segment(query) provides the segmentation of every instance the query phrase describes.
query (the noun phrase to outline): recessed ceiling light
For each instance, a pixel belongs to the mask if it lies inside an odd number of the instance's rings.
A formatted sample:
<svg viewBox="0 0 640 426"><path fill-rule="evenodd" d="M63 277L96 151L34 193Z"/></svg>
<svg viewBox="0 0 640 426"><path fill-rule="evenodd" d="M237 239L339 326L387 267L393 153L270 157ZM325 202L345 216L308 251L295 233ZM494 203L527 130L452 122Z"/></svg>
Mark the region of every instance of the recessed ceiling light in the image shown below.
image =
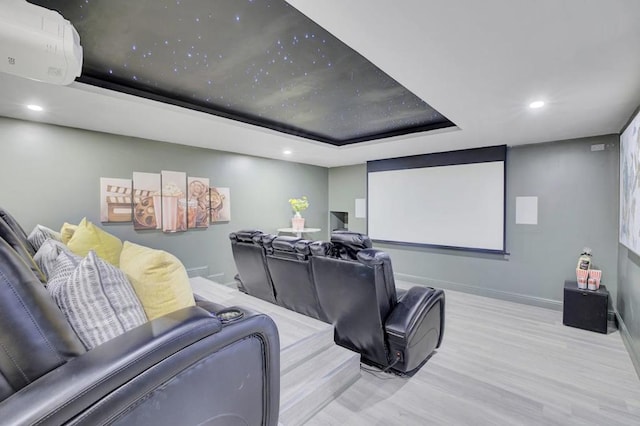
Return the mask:
<svg viewBox="0 0 640 426"><path fill-rule="evenodd" d="M26 106L29 110L41 112L39 111L43 111L43 107L38 105L32 104Z"/></svg>
<svg viewBox="0 0 640 426"><path fill-rule="evenodd" d="M545 102L540 100L532 102L529 105L530 108L535 109L543 107L545 104Z"/></svg>
<svg viewBox="0 0 640 426"><path fill-rule="evenodd" d="M285 155L291 155L292 153L292 151L290 150L284 150L283 153Z"/></svg>

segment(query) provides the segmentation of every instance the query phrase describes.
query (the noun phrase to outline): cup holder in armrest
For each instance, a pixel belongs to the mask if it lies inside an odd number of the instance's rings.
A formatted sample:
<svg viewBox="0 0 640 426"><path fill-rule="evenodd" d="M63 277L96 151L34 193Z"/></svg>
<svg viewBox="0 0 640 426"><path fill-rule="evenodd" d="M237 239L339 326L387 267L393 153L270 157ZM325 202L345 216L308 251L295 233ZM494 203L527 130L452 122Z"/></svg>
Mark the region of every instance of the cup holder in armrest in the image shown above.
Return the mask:
<svg viewBox="0 0 640 426"><path fill-rule="evenodd" d="M237 309L233 308L228 308L230 309L225 309L215 313L218 318L223 324L227 324L241 319L244 315L244 313Z"/></svg>

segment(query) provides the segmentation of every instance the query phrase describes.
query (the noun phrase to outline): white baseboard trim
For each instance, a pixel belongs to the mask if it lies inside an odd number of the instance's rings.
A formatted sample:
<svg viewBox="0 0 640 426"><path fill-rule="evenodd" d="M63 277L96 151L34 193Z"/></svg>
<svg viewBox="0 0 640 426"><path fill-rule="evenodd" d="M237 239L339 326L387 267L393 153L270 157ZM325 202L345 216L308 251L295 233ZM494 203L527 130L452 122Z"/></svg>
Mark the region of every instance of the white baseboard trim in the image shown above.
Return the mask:
<svg viewBox="0 0 640 426"><path fill-rule="evenodd" d="M396 279L436 288L446 289L498 299L561 311L563 303L561 301L514 293L498 290L478 287L460 283L432 279L423 277L400 273L394 273Z"/></svg>
<svg viewBox="0 0 640 426"><path fill-rule="evenodd" d="M219 272L221 273L217 273L211 274L206 276L207 279L220 283L224 278L224 272Z"/></svg>
<svg viewBox="0 0 640 426"><path fill-rule="evenodd" d="M635 349L632 343L632 339L630 334L622 318L616 310L615 314L617 321L619 330L624 344L631 359L632 363L639 378L640 378L640 355Z"/></svg>
<svg viewBox="0 0 640 426"><path fill-rule="evenodd" d="M208 273L208 266L198 266L200 267L195 267L186 269L189 278L190 277L201 277L206 278Z"/></svg>

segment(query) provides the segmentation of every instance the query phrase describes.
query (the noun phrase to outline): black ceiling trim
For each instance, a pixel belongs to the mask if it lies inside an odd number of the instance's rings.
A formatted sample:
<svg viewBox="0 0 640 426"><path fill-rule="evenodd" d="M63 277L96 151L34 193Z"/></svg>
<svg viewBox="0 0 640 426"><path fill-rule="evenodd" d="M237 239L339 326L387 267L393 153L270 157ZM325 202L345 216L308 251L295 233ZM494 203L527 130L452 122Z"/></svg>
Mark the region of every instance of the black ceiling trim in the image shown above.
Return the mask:
<svg viewBox="0 0 640 426"><path fill-rule="evenodd" d="M279 123L266 121L264 118L257 118L247 115L243 115L233 111L208 107L191 102L161 94L135 88L113 81L108 81L98 78L89 76L84 74L75 80L87 84L143 98L180 107L214 115L225 118L297 136L335 145L340 145L342 141L329 139L318 135L312 134L296 128L285 126Z"/></svg>
<svg viewBox="0 0 640 426"><path fill-rule="evenodd" d="M393 131L382 133L377 133L356 138L341 140L333 139L279 123L239 113L235 111L208 107L199 104L154 92L138 89L115 81L108 81L88 75L83 70L83 74L75 81L155 101L206 113L283 133L332 145L338 147L352 144L422 132L426 132L456 126L449 120L430 125L407 128L401 128Z"/></svg>

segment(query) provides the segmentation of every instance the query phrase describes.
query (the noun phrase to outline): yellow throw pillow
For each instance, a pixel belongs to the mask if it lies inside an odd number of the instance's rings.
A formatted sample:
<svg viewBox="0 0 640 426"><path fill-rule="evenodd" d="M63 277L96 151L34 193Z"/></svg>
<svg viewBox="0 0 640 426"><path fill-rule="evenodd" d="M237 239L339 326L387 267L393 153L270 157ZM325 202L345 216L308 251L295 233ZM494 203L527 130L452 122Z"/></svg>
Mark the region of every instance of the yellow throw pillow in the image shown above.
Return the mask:
<svg viewBox="0 0 640 426"><path fill-rule="evenodd" d="M178 258L165 251L153 249L125 241L122 250L120 260L120 269L125 272L142 304L149 321L177 310L196 305L193 295L186 270Z"/></svg>
<svg viewBox="0 0 640 426"><path fill-rule="evenodd" d="M61 241L66 245L72 237L74 233L77 229L79 225L75 225L65 222L62 227L60 231L61 237Z"/></svg>
<svg viewBox="0 0 640 426"><path fill-rule="evenodd" d="M120 256L122 249L122 244L121 240L96 226L85 218L84 218L78 226L77 229L67 244L67 246L74 254L84 257L88 254L90 250L94 250L98 256L115 266L119 266Z"/></svg>

